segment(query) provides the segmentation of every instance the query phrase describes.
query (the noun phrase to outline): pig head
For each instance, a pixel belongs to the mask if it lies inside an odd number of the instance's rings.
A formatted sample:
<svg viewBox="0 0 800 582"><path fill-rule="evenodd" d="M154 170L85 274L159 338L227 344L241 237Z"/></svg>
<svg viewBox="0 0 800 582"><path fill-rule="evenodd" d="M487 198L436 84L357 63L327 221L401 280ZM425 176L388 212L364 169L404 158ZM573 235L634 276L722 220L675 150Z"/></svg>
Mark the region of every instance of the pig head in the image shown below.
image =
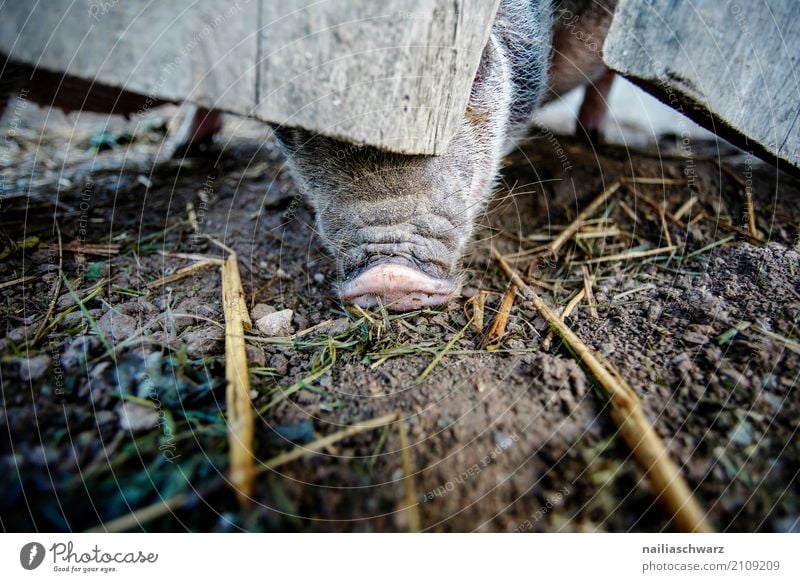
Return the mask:
<svg viewBox="0 0 800 582"><path fill-rule="evenodd" d="M316 213L317 231L335 256L338 270L338 291L342 301L370 308L380 303L392 310L400 311L441 304L456 296L460 289L458 269L462 255L473 234L475 222L485 206L497 178L501 159L518 119L528 116L544 90L549 37L544 31L550 23L532 23L543 36L538 43L523 39L524 30L509 9L516 7L529 18L532 1L504 1L481 59L464 117L444 156L415 156L395 154L368 147L358 147L296 128L276 128L276 135L287 156L290 171ZM515 74L515 65L528 68L522 78ZM521 92L523 99L528 105L520 105Z"/></svg>

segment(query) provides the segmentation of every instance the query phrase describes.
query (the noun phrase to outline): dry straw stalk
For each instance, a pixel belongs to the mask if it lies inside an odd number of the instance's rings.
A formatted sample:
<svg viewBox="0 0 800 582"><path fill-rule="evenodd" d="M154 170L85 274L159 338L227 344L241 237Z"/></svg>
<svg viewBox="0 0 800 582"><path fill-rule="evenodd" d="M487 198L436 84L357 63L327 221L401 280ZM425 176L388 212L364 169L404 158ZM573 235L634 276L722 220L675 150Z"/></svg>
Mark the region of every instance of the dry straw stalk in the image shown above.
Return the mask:
<svg viewBox="0 0 800 582"><path fill-rule="evenodd" d="M503 270L520 290L534 305L539 312L573 352L578 359L592 374L610 398L612 418L618 427L621 436L631 450L635 459L649 481L656 498L670 514L677 528L687 532L709 532L714 531L705 518L705 513L695 498L677 466L670 458L665 446L644 414L639 397L608 361L588 348L583 342L542 300L522 279L494 247L492 252Z"/></svg>
<svg viewBox="0 0 800 582"><path fill-rule="evenodd" d="M226 390L229 450L230 479L241 505L246 505L250 502L255 479L253 445L254 424L250 390L248 364L244 336L244 331L253 327L247 310L237 262L237 255L231 252L222 266L222 279L223 307L225 320Z"/></svg>

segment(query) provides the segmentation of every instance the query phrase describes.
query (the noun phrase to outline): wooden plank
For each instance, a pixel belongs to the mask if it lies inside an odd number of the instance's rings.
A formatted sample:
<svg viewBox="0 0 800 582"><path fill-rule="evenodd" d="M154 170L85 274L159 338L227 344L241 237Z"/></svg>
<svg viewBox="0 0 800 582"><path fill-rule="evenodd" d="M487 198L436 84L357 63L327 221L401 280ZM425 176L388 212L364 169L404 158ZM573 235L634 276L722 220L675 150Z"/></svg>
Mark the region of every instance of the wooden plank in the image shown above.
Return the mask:
<svg viewBox="0 0 800 582"><path fill-rule="evenodd" d="M227 5L210 0L175 0L168 3L137 0L99 2L95 0L51 0L37 3L18 2L6 3L0 10L0 52L24 64L117 88L168 101L186 100L208 107L216 106L229 112L246 113L255 105L255 67L257 35L254 29L258 9L257 2L238 1Z"/></svg>
<svg viewBox="0 0 800 582"><path fill-rule="evenodd" d="M771 160L777 159L795 169L800 167L800 30L796 0L762 0L757 3L720 2L715 0L620 0L616 13L604 46L604 58L609 67L642 86L665 102L743 149Z"/></svg>
<svg viewBox="0 0 800 582"><path fill-rule="evenodd" d="M500 0L239 0L228 4L210 0L174 0L167 3L148 0L51 0L37 3L11 2L0 7L0 52L18 63L65 75L69 81L78 80L148 96L154 101L185 101L275 123L296 125L334 137L407 153L430 154L443 152L462 118L475 72Z"/></svg>
<svg viewBox="0 0 800 582"><path fill-rule="evenodd" d="M397 0L378 2L374 0L273 0L264 4L263 18L259 116L351 141L366 143L405 153L442 153L463 117L472 83L499 1L495 0Z"/></svg>

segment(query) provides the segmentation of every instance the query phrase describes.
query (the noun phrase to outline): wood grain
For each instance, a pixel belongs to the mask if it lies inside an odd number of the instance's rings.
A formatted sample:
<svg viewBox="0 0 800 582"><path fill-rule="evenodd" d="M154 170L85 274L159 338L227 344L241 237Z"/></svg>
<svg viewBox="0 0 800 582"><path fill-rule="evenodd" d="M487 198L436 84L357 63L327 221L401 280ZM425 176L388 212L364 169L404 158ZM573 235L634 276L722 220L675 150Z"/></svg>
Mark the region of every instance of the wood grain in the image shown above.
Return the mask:
<svg viewBox="0 0 800 582"><path fill-rule="evenodd" d="M0 55L38 71L60 74L46 77L46 83L65 94L60 99L50 96L48 102L75 110L89 109L139 113L163 103L183 101L280 124L295 125L333 137L410 154L443 153L462 118L476 69L500 0L240 0L226 4L210 0L175 0L169 3L144 0L52 0L45 3L6 2L0 9ZM119 90L146 97L114 108L98 102L127 99Z"/></svg>
<svg viewBox="0 0 800 582"><path fill-rule="evenodd" d="M463 117L474 76L499 2L495 0L396 0L378 2L371 0L332 0L322 3L309 0L275 0L264 4L259 115L352 141L365 143L404 153L442 153Z"/></svg>
<svg viewBox="0 0 800 582"><path fill-rule="evenodd" d="M793 0L758 0L754 2L707 0L621 0L604 46L604 59L611 68L639 84L673 107L745 150L769 159L778 159L794 168L800 168L800 45L800 21L797 17L797 2Z"/></svg>

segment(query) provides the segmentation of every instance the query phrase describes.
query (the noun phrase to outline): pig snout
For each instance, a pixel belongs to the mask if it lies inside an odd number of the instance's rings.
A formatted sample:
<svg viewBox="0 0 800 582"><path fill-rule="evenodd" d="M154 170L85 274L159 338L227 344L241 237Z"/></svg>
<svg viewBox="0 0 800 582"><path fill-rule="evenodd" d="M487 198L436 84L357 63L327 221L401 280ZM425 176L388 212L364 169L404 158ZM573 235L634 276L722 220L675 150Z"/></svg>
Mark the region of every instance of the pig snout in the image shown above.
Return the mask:
<svg viewBox="0 0 800 582"><path fill-rule="evenodd" d="M472 218L465 198L460 191L448 192L442 184L428 178L425 168L399 169L389 164L390 169L353 180L347 188L356 194L334 194L329 201L312 198L317 211L317 230L332 250L337 262L338 282L336 286L341 299L346 303L367 307L382 305L393 311L403 311L442 304L457 295L460 288L456 273L463 247L472 231Z"/></svg>
<svg viewBox="0 0 800 582"><path fill-rule="evenodd" d="M340 286L339 293L343 301L370 309L380 303L392 310L405 311L419 308L439 305L446 302L458 293L459 285L452 279L429 275L400 257L390 257L373 264L349 281Z"/></svg>

